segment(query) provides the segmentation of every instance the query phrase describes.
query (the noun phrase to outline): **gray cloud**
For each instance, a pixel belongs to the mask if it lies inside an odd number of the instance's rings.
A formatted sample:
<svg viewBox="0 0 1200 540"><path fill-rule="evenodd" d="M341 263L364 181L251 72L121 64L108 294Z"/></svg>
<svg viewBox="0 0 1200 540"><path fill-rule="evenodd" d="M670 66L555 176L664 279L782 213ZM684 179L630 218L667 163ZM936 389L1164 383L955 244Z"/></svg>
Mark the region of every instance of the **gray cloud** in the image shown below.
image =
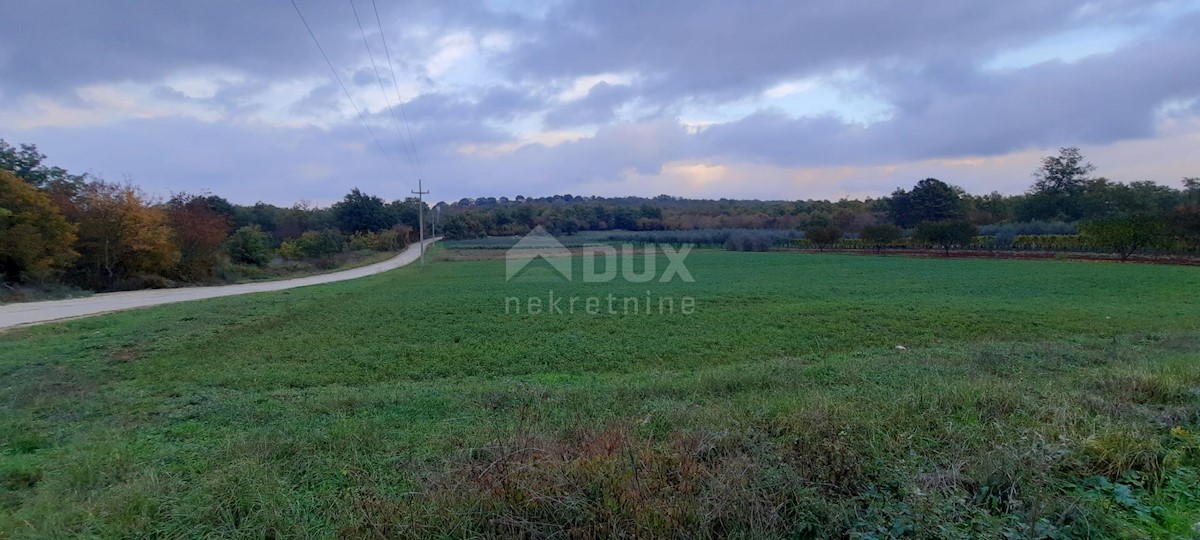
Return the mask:
<svg viewBox="0 0 1200 540"><path fill-rule="evenodd" d="M583 98L559 106L551 110L546 114L544 122L547 127L554 128L573 127L587 125L607 123L616 118L615 108L637 96L635 91L630 85L613 85L606 82L600 82L593 86Z"/></svg>
<svg viewBox="0 0 1200 540"><path fill-rule="evenodd" d="M1073 63L1049 62L1010 72L986 72L962 66L896 71L879 76L878 83L897 109L892 119L865 126L830 117L790 118L777 111L764 111L729 124L714 126L700 135L711 153L754 158L780 165L811 166L883 163L894 161L975 155L994 155L1021 149L1072 144L1100 144L1154 136L1155 109L1168 100L1200 97L1200 72L1178 67L1200 63L1200 39L1190 32L1200 17L1182 19L1174 30L1162 38Z"/></svg>
<svg viewBox="0 0 1200 540"><path fill-rule="evenodd" d="M568 2L553 12L544 31L514 54L513 71L522 76L578 76L610 71L635 70L647 75L645 94L668 100L688 95L717 99L736 99L744 93L787 79L843 67L953 57L980 58L1006 46L1014 46L1070 25L1078 19L1079 2L1068 0L1021 0L999 3L934 0L916 4L883 0L850 3L834 1L800 2L777 0L748 4L709 0L675 0L649 3L630 0L604 2ZM1106 2L1107 12L1120 10L1125 2Z"/></svg>
<svg viewBox="0 0 1200 540"><path fill-rule="evenodd" d="M1169 113L1181 121L1196 119L1200 83L1200 41L1194 12L1114 51L1071 62L1053 61L1009 71L988 71L981 66L999 52L1090 25L1143 26L1167 2L1036 0L987 3L952 0L843 2L834 0L731 3L715 0L551 2L549 10L501 11L483 0L450 3L424 0L379 3L399 75L425 81L424 93L404 104L427 177L438 179L447 198L500 192L551 193L618 179L630 171L651 176L673 161L744 163L780 167L856 166L964 156L984 156L1068 144L1103 144L1156 137L1157 109L1175 99L1183 103ZM87 107L73 92L89 84L123 82L151 85L154 98L219 110L221 124L176 117L122 120L82 127L0 128L0 136L15 142L35 142L64 166L119 176L126 173L155 190L210 189L241 201L333 200L352 185L401 194L400 182L416 177L388 111L375 110L368 119L397 170L391 169L355 116L324 127L278 127L245 119L262 111L261 97L273 84L306 79L328 81L282 107L298 117L325 117L349 107L288 2L113 0L7 0L0 42L0 114L13 113L22 97L38 97ZM676 117L685 107L704 108L751 100L780 82L850 70L861 75L844 92L873 97L891 106L892 117L868 124L850 122L835 113L799 117L783 109L767 108L694 132ZM379 87L351 13L344 2L298 0L356 100ZM442 80L421 69L438 50L438 37L459 30L479 39L493 30L511 38L511 50L499 45L478 60L488 72ZM510 153L471 152L469 146L516 145L519 130L595 127L595 134L554 146L530 143ZM209 73L229 70L246 76L221 83L212 97L190 97L161 83L164 76L182 72ZM608 72L632 74L629 84L597 83L580 99L564 102L557 97L580 77ZM358 0L370 40L378 40L369 3ZM390 67L379 65L389 88ZM631 103L643 117L630 118Z"/></svg>
<svg viewBox="0 0 1200 540"><path fill-rule="evenodd" d="M537 90L500 86L491 86L480 91L478 96L469 95L462 93L425 93L403 105L409 120L419 123L450 121L470 121L483 122L492 120L507 121L524 114L541 110L545 105L547 97L538 95Z"/></svg>
<svg viewBox="0 0 1200 540"><path fill-rule="evenodd" d="M4 7L4 32L0 33L0 89L10 95L61 93L92 83L153 80L183 69L233 68L265 78L328 74L327 69L288 1L207 0L192 2L149 0L6 0ZM410 65L412 53L427 54L425 36L402 32L412 21L420 21L435 28L505 29L522 27L521 18L484 8L482 0L457 1L453 7L433 0L412 0L401 2L377 2L398 65ZM365 57L361 36L348 5L343 2L296 0L335 65L344 66ZM376 40L378 34L370 4L359 0L357 6L369 34ZM363 84L374 83L374 73L354 78Z"/></svg>
<svg viewBox="0 0 1200 540"><path fill-rule="evenodd" d="M202 2L169 2L122 0L100 2L56 0L16 0L5 3L5 31L0 39L0 49L19 56L19 60L4 65L0 73L1 84L13 93L66 91L90 83L132 80L151 80L180 69L219 66L243 69L270 76L312 65L309 36L295 31L296 17L287 2L245 2L237 0L218 0ZM328 20L328 8L314 4L310 17Z"/></svg>

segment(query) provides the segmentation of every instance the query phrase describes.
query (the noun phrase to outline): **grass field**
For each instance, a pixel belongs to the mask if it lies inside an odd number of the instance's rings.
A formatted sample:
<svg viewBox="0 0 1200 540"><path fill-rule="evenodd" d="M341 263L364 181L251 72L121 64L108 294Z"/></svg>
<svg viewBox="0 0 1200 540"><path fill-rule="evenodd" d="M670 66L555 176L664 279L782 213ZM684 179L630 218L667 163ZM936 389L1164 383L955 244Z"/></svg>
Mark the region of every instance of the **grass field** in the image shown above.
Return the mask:
<svg viewBox="0 0 1200 540"><path fill-rule="evenodd" d="M504 260L447 261L454 255L353 282L154 308L0 333L0 538L347 538L521 536L1047 538L1188 538L1200 514L1200 272L1197 268L1052 261L949 260L843 255L693 251L686 263L696 282L591 283L555 281L540 267L506 284ZM695 313L506 313L506 298L546 297L549 290L562 297L695 298Z"/></svg>

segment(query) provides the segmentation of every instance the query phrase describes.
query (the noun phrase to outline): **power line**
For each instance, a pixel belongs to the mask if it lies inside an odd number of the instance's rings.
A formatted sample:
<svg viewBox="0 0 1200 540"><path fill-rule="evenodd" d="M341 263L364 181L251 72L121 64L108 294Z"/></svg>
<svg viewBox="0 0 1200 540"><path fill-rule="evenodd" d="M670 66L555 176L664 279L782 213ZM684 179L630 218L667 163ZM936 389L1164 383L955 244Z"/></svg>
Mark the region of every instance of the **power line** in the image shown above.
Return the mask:
<svg viewBox="0 0 1200 540"><path fill-rule="evenodd" d="M321 53L336 80L364 126L387 161L399 178L411 189L411 185L404 181L394 163L370 127L365 117L354 101L350 93L338 74L336 69L315 35L306 19L303 15L295 0L290 0L295 10L309 34Z"/></svg>
<svg viewBox="0 0 1200 540"><path fill-rule="evenodd" d="M407 158L416 171L416 162L405 139L404 135L401 131L388 93L384 86L383 80L376 63L364 28L355 5L354 0L348 0L350 4L357 24L374 71L377 77L377 81L385 99L396 133L398 136Z"/></svg>
<svg viewBox="0 0 1200 540"><path fill-rule="evenodd" d="M423 170L419 156L415 146L415 141L412 135L411 128L404 107L403 100L398 87L397 78L395 72L395 65L392 60L387 42L386 35L382 27L381 19L377 7L376 0L371 0L374 12L380 32L389 69L392 76L394 88L397 96L398 102L409 138L409 142L411 146L412 154L417 166L419 177L424 177Z"/></svg>

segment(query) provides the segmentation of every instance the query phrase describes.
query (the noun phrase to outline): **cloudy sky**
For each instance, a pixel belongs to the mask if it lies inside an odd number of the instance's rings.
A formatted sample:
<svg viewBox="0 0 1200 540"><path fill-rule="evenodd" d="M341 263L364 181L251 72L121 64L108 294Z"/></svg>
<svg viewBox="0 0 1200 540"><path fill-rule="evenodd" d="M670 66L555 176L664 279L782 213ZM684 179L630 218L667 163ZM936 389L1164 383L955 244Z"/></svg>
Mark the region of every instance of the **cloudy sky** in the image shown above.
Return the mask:
<svg viewBox="0 0 1200 540"><path fill-rule="evenodd" d="M35 143L55 164L117 180L128 178L157 194L208 190L237 202L330 203L355 186L389 199L403 197L422 176L436 201L478 196L575 194L797 199L877 196L931 175L977 192L1025 190L1039 157L1062 145L1080 145L1104 176L1123 181L1150 179L1177 186L1181 177L1200 174L1200 0L1013 0L998 2L951 0L796 0L740 2L708 0L520 1L295 0L363 117L358 116L289 0L3 0L3 30L0 34L0 139Z"/></svg>

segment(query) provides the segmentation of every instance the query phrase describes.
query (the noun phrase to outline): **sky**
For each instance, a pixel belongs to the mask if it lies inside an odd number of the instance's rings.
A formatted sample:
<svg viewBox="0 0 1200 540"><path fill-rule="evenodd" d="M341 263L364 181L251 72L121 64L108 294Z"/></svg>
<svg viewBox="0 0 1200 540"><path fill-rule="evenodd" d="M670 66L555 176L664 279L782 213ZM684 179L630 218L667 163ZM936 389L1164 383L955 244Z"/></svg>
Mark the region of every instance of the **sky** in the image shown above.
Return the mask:
<svg viewBox="0 0 1200 540"><path fill-rule="evenodd" d="M554 194L791 200L877 197L933 176L976 193L1019 193L1028 188L1039 159L1063 146L1080 146L1101 175L1117 181L1153 180L1178 187L1181 178L1200 174L1200 0L1011 0L1004 2L846 0L660 0L428 0L295 0L304 21L289 0L104 0L3 0L4 29L0 34L0 139L37 145L52 164L118 181L129 179L154 194L210 192L239 203L330 204L355 187L390 200L408 196L420 177L432 200ZM330 63L305 29L306 20Z"/></svg>

